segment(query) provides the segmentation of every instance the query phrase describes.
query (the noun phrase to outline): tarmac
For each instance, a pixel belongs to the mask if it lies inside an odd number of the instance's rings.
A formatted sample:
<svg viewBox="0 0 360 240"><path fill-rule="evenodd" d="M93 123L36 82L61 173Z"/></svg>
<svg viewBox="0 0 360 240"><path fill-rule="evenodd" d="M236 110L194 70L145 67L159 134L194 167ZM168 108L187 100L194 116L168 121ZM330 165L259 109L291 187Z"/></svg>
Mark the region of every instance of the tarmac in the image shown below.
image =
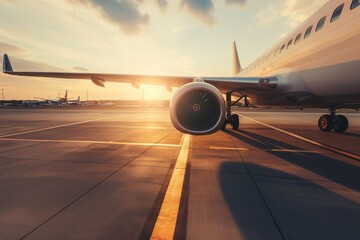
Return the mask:
<svg viewBox="0 0 360 240"><path fill-rule="evenodd" d="M170 236L175 239L336 239L360 239L360 113L345 113L351 125L346 133L322 132L317 128L317 119L325 112L281 110L236 110L240 117L240 127L238 131L232 130L230 126L224 131L204 136L188 136L177 131L171 124L168 110L161 108L107 108L89 109L85 107L0 109L0 239L166 239ZM172 209L170 214L175 221L166 223L167 216L160 213ZM167 203L168 195L179 198L178 206L172 199ZM179 186L172 189L173 182Z"/></svg>

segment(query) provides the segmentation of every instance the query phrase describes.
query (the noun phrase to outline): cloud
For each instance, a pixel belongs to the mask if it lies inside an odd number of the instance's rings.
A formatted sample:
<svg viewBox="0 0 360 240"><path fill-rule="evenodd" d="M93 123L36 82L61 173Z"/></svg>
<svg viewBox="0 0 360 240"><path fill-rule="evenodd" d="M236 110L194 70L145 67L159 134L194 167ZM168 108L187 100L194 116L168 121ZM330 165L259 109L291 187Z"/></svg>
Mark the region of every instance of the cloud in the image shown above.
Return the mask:
<svg viewBox="0 0 360 240"><path fill-rule="evenodd" d="M263 9L256 13L256 16L258 20L258 25L262 26L266 26L270 24L279 19L282 15L279 9L276 5L275 5L272 4L267 7Z"/></svg>
<svg viewBox="0 0 360 240"><path fill-rule="evenodd" d="M256 16L258 20L258 24L261 26L265 26L270 24L280 19L284 19L285 17L285 22L292 27L296 26L316 11L327 2L330 0L319 0L315 1L311 0L286 0L286 2L281 1L277 0L278 1L273 1L266 7L258 12L257 12Z"/></svg>
<svg viewBox="0 0 360 240"><path fill-rule="evenodd" d="M183 0L182 3L182 8L183 6L187 10L195 17L203 23L207 25L211 25L215 22L214 15L214 4L212 0Z"/></svg>
<svg viewBox="0 0 360 240"><path fill-rule="evenodd" d="M75 66L72 68L76 71L84 72L88 72L90 70L86 68L81 66Z"/></svg>
<svg viewBox="0 0 360 240"><path fill-rule="evenodd" d="M14 70L15 71L65 71L64 69L51 65L41 62L31 61L14 57L10 55L9 57L11 62L12 67Z"/></svg>
<svg viewBox="0 0 360 240"><path fill-rule="evenodd" d="M26 51L25 49L9 44L8 43L0 42L0 53L25 53Z"/></svg>
<svg viewBox="0 0 360 240"><path fill-rule="evenodd" d="M229 5L233 5L241 7L245 6L245 5L247 2L247 0L225 0L225 3Z"/></svg>
<svg viewBox="0 0 360 240"><path fill-rule="evenodd" d="M162 12L164 12L166 9L168 5L168 4L167 0L157 0L155 1L159 4L158 5Z"/></svg>
<svg viewBox="0 0 360 240"><path fill-rule="evenodd" d="M285 3L285 8L282 14L286 17L288 18L288 24L292 26L296 26L297 25L308 17L316 11L327 2L330 0L319 0L315 1L311 0L287 0Z"/></svg>
<svg viewBox="0 0 360 240"><path fill-rule="evenodd" d="M63 71L65 70L60 68L41 62L32 61L24 59L28 57L29 51L23 48L10 44L4 42L0 42L0 53L4 54L8 54L13 68L14 70L35 71ZM1 67L2 65L2 61L3 57L1 54ZM18 57L21 56L20 58Z"/></svg>
<svg viewBox="0 0 360 240"><path fill-rule="evenodd" d="M88 6L93 8L100 13L103 18L107 21L111 23L116 25L122 31L126 34L134 34L139 32L142 26L146 26L149 22L149 15L141 13L138 8L138 4L142 2L141 0L74 0L70 1L68 2L74 2ZM165 6L167 2L164 0L158 0L159 6Z"/></svg>
<svg viewBox="0 0 360 240"><path fill-rule="evenodd" d="M20 56L25 56L29 53L26 49L10 44L4 42L0 42L0 53L7 54L8 54L11 61L12 66L14 70L35 71L63 71L65 70L60 68L41 62L39 62L26 60L22 58L18 58ZM3 56L1 54L1 67L2 65L2 60Z"/></svg>

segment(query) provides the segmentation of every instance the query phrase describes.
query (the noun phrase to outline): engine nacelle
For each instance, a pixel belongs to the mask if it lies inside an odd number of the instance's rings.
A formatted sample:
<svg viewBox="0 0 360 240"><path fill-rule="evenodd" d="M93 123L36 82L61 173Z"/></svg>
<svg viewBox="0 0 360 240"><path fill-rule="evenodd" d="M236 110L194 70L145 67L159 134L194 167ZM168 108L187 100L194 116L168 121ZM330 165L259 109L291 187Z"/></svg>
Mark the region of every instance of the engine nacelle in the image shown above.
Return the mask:
<svg viewBox="0 0 360 240"><path fill-rule="evenodd" d="M176 129L184 133L188 133L194 135L203 135L213 133L222 128L225 120L225 104L221 93L216 87L204 82L192 82L183 86L176 91L171 101L170 114L171 120Z"/></svg>

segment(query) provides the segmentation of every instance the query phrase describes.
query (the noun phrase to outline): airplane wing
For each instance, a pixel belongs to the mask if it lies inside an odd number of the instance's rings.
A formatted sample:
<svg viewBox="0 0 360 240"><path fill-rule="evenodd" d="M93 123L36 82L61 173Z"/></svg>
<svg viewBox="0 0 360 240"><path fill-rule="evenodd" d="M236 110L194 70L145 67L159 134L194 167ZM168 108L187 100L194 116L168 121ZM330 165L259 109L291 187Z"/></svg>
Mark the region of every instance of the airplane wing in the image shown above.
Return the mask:
<svg viewBox="0 0 360 240"><path fill-rule="evenodd" d="M187 83L198 80L203 81L215 86L222 92L226 92L236 90L272 90L276 88L277 84L277 79L275 76L263 77L202 77L200 78L192 76L187 76L183 77L179 76L157 76L141 75L119 74L88 73L53 72L33 72L13 71L10 61L6 53L4 54L3 61L3 73L13 75L23 76L55 78L78 79L83 79L90 80L95 84L104 88L106 82L114 82L129 83L133 85L134 87L139 88L140 84L163 85L169 90L173 87L179 87Z"/></svg>

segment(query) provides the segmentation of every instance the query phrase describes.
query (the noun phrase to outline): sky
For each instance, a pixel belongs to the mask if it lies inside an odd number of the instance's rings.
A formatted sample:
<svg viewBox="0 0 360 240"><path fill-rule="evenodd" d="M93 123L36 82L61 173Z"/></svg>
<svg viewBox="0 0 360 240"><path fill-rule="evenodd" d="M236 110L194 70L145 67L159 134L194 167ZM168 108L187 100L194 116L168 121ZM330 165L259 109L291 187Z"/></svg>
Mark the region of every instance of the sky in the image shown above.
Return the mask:
<svg viewBox="0 0 360 240"><path fill-rule="evenodd" d="M0 54L8 53L15 70L44 71L57 71L142 74L177 76L232 76L232 42L236 41L241 63L244 68L248 65L300 23L329 0L209 0L58 0L54 1L42 0L0 0ZM86 100L86 91L89 99L133 100L142 98L143 93L146 100L171 99L171 94L165 87L149 86L140 86L145 90L132 88L129 84L107 83L105 88L101 88L86 80L37 78L8 76L0 73L0 89L4 89L5 99L32 99L36 97L53 98L64 94L67 88L70 98L80 96L82 100Z"/></svg>

